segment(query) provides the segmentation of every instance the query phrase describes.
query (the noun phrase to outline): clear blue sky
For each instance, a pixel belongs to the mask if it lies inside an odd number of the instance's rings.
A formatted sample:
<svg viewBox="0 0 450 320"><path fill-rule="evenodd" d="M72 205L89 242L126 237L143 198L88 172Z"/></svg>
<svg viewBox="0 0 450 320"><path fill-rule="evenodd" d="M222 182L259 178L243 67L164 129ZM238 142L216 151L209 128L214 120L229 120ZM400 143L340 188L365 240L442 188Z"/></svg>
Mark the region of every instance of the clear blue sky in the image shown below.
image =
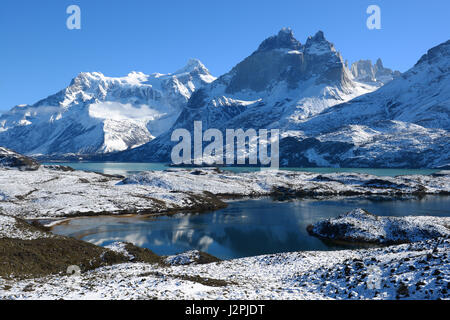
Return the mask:
<svg viewBox="0 0 450 320"><path fill-rule="evenodd" d="M324 31L325 35L350 62L357 60L382 58L386 66L403 71L409 69L429 48L450 39L450 0L407 0L344 0L338 1L304 0L175 0L165 1L143 0L1 0L0 7L0 110L6 110L17 104L31 104L67 86L72 78L82 71L99 71L109 76L123 76L134 70L150 73L156 72L169 73L183 66L190 57L199 58L215 76L223 74L256 49L260 42L283 27L291 27L299 40L304 43L308 35L312 35L319 29ZM66 26L66 8L72 4L80 5L82 12L82 30L68 30ZM381 7L382 30L367 30L366 25L366 9L371 3Z"/></svg>

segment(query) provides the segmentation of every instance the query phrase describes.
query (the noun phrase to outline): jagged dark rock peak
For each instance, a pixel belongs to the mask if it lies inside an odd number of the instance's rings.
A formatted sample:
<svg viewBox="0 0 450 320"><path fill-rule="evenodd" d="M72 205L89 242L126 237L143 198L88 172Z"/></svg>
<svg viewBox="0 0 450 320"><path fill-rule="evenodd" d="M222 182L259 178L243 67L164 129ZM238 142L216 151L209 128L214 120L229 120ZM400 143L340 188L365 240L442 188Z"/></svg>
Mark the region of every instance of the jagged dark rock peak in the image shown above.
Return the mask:
<svg viewBox="0 0 450 320"><path fill-rule="evenodd" d="M302 46L300 42L294 37L293 31L289 28L282 28L277 35L270 37L262 42L259 47L257 51L264 51L278 49L284 49L299 50Z"/></svg>

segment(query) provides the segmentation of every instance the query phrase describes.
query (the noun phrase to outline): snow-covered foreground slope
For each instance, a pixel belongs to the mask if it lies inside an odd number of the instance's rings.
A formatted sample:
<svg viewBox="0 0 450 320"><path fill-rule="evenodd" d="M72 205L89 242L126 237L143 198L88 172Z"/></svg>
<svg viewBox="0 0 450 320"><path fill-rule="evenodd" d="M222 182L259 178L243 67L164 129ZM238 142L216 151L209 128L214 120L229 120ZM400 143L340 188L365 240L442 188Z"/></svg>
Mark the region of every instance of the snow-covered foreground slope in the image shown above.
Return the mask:
<svg viewBox="0 0 450 320"><path fill-rule="evenodd" d="M384 217L373 215L362 209L356 209L336 218L320 221L313 225L307 228L310 233L319 237L334 240L356 242L362 243L365 242L369 243L386 244L414 242L438 238L450 238L450 218L446 217L420 217L416 216L402 217Z"/></svg>
<svg viewBox="0 0 450 320"><path fill-rule="evenodd" d="M32 105L19 105L0 117L0 145L28 154L88 154L118 151L136 147L149 141L169 128L179 115L184 105L195 90L211 82L215 79L200 61L191 59L185 67L171 74L156 74L147 75L140 72L133 72L124 77L117 78L107 77L98 72L89 73L85 72L74 78L68 87L57 93Z"/></svg>
<svg viewBox="0 0 450 320"><path fill-rule="evenodd" d="M233 260L201 265L187 265L168 267L139 263L129 263L106 267L84 273L79 277L58 275L26 280L8 280L0 279L0 299L180 299L287 299L291 300L312 299L449 299L450 273L450 263L449 258L450 242L447 238L427 241L375 249L335 251L331 252L302 252L277 254Z"/></svg>
<svg viewBox="0 0 450 320"><path fill-rule="evenodd" d="M41 232L35 228L30 227L26 222L17 218L8 216L0 215L0 239L4 238L26 240L32 240L52 237L51 233Z"/></svg>
<svg viewBox="0 0 450 320"><path fill-rule="evenodd" d="M33 172L25 172L0 168L0 210L6 215L30 218L49 217L62 217L87 215L141 213L156 214L184 210L213 210L225 206L219 196L266 196L271 195L281 199L308 196L326 196L379 195L394 196L403 195L450 194L450 174L444 173L427 176L419 175L392 177L379 177L365 174L347 173L322 174L305 172L267 171L248 173L239 173L223 172L212 169L193 170L173 169L161 172L146 172L126 178L79 171L71 171L63 167L45 167Z"/></svg>

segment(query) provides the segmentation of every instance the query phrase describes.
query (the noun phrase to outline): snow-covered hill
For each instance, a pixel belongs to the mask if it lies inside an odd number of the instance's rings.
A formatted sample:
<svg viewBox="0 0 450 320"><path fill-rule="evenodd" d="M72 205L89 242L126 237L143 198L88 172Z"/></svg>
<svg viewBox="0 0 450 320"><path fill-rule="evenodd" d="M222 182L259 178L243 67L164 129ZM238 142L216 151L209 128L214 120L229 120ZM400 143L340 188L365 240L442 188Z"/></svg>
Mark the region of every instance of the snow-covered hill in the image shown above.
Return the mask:
<svg viewBox="0 0 450 320"><path fill-rule="evenodd" d="M82 154L102 153L125 150L144 144L168 129L179 115L184 105L195 90L215 80L200 61L191 59L185 67L172 74L154 74L148 75L138 72L133 72L123 78L111 78L97 72L89 73L81 73L73 79L68 87L57 93L32 105L19 105L0 117L0 145L28 154L65 154L69 153Z"/></svg>
<svg viewBox="0 0 450 320"><path fill-rule="evenodd" d="M283 131L295 130L299 123L333 106L375 90L377 86L354 81L352 74L346 66L341 54L335 49L334 45L325 39L323 32L319 31L315 36L309 37L304 45L295 38L291 29L284 28L276 35L264 40L256 51L237 65L233 69L210 84L195 92L170 131L144 146L118 155L112 158L130 161L168 161L173 144L170 140L172 130L178 128L193 130L193 121L202 121L203 129L216 128L220 130L246 128L277 128Z"/></svg>
<svg viewBox="0 0 450 320"><path fill-rule="evenodd" d="M0 147L0 168L17 169L27 171L33 171L39 169L40 163L31 158L24 156L6 148Z"/></svg>

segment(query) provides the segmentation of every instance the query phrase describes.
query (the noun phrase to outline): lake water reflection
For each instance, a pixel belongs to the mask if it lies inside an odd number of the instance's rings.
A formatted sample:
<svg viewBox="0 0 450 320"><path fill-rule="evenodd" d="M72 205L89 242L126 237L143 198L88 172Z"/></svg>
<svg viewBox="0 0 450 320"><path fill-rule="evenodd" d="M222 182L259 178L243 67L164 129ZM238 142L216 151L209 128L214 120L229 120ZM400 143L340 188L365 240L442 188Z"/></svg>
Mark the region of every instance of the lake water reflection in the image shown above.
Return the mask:
<svg viewBox="0 0 450 320"><path fill-rule="evenodd" d="M349 247L328 244L306 233L307 225L322 219L333 217L358 207L364 208L374 214L395 216L416 215L450 216L450 197L436 196L428 196L421 199L408 199L386 200L378 198L338 198L323 200L306 199L287 202L275 202L268 198L230 202L228 208L209 213L197 214L178 214L173 216L147 217L94 217L74 219L66 224L56 226L53 231L58 234L72 236L102 246L107 245L115 241L124 241L131 242L139 246L148 248L160 255L170 255L194 249L202 250L223 259L237 258L257 255L291 251L344 249Z"/></svg>

